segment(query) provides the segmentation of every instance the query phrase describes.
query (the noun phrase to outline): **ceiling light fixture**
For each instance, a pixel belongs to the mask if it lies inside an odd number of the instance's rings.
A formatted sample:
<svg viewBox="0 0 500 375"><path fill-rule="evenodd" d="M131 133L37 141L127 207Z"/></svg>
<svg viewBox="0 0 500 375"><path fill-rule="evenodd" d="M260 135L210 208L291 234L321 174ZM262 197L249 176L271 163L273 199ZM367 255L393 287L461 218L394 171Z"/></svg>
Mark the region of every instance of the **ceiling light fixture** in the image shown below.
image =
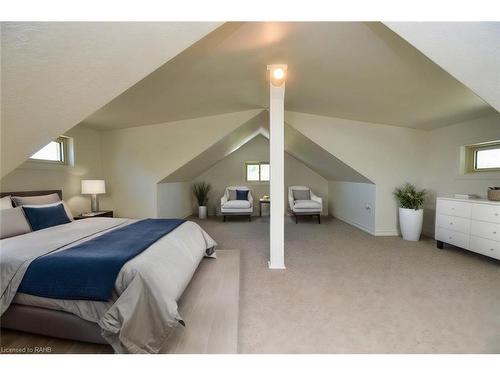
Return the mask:
<svg viewBox="0 0 500 375"><path fill-rule="evenodd" d="M273 78L277 80L280 80L284 78L285 74L284 70L282 68L278 68L274 70L273 71Z"/></svg>
<svg viewBox="0 0 500 375"><path fill-rule="evenodd" d="M285 64L277 64L275 65L268 65L268 67L267 67L270 72L270 80L273 86L280 86L286 81L287 65Z"/></svg>

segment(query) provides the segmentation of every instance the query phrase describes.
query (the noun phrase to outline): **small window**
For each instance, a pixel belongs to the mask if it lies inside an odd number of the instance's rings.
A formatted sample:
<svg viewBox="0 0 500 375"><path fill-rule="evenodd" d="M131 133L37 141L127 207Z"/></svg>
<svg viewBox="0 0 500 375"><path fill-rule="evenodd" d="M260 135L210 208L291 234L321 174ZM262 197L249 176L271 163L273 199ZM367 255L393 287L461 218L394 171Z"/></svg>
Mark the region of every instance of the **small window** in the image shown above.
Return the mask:
<svg viewBox="0 0 500 375"><path fill-rule="evenodd" d="M491 142L467 146L466 147L467 169L468 172L479 172L496 171L500 171L500 141L494 141L496 142Z"/></svg>
<svg viewBox="0 0 500 375"><path fill-rule="evenodd" d="M500 145L499 147L488 149L479 149L476 151L475 164L476 169L500 169Z"/></svg>
<svg viewBox="0 0 500 375"><path fill-rule="evenodd" d="M261 164L260 165L260 180L263 181L269 181L270 179L270 165L268 164L263 163Z"/></svg>
<svg viewBox="0 0 500 375"><path fill-rule="evenodd" d="M59 137L59 138L51 142L30 157L31 160L45 162L63 164L67 164L67 153L68 145L67 138L63 137Z"/></svg>
<svg viewBox="0 0 500 375"><path fill-rule="evenodd" d="M246 162L246 181L269 181L270 177L270 168L269 163L265 162Z"/></svg>

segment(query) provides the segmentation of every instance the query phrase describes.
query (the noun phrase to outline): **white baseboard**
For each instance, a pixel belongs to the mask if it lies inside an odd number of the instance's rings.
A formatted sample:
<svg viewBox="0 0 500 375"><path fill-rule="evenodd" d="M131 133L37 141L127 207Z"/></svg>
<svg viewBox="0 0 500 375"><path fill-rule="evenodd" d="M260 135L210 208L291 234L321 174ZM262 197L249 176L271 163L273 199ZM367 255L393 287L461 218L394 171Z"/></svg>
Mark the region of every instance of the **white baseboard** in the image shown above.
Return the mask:
<svg viewBox="0 0 500 375"><path fill-rule="evenodd" d="M340 220L361 230L374 236L399 236L399 232L396 230L374 230L362 224L358 223L346 218L339 216L331 215L334 217Z"/></svg>
<svg viewBox="0 0 500 375"><path fill-rule="evenodd" d="M372 235L376 235L374 231L370 228L365 226L362 224L358 223L346 218L340 216L332 215L334 217L346 223L355 227Z"/></svg>
<svg viewBox="0 0 500 375"><path fill-rule="evenodd" d="M375 232L375 236L398 236L400 235L398 231L396 230L378 230Z"/></svg>

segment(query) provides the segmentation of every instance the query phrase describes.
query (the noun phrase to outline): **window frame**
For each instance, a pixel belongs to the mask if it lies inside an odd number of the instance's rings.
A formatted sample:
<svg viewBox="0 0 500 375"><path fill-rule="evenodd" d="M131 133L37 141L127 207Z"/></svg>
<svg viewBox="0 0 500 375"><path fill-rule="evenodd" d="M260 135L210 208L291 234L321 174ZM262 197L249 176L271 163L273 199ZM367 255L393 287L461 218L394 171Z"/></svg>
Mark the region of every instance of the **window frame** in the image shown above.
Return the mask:
<svg viewBox="0 0 500 375"><path fill-rule="evenodd" d="M500 167L486 168L477 168L477 153L480 151L494 149L500 149L500 141L493 141L489 142L481 143L466 146L466 173L479 173L496 172L500 172Z"/></svg>
<svg viewBox="0 0 500 375"><path fill-rule="evenodd" d="M261 173L261 166L264 165L270 165L270 163L268 162L246 161L248 162L245 162L245 181L251 183L267 183L271 180L262 180ZM257 165L260 167L258 168L259 174L259 179L257 180L249 180L248 177L248 166L250 165Z"/></svg>
<svg viewBox="0 0 500 375"><path fill-rule="evenodd" d="M56 160L40 159L29 157L29 161L33 163L53 164L58 165L69 165L69 137L60 136L59 137L48 143L55 142L60 144L60 160ZM35 152L33 155L37 153ZM46 145L45 147L49 144Z"/></svg>

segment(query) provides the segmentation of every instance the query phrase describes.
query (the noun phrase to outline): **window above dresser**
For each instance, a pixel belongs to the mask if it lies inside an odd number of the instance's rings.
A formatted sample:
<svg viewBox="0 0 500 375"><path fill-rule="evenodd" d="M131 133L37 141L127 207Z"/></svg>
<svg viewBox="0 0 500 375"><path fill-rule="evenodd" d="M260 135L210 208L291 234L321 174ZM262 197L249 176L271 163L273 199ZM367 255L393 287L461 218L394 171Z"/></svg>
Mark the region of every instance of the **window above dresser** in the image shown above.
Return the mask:
<svg viewBox="0 0 500 375"><path fill-rule="evenodd" d="M500 140L487 142L464 146L464 169L465 173L500 172Z"/></svg>

